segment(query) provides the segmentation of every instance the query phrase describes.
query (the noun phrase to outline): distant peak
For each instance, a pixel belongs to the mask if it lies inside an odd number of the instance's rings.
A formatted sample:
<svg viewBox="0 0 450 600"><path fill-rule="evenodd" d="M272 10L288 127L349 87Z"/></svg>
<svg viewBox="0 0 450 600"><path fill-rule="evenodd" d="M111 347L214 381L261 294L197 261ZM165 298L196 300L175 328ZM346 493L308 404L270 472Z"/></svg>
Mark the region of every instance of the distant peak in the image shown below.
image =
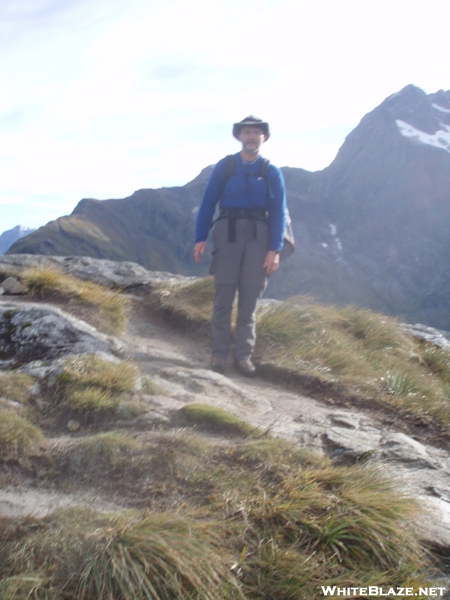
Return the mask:
<svg viewBox="0 0 450 600"><path fill-rule="evenodd" d="M18 225L13 228L9 231L16 233L24 233L34 231L34 229L25 226L19 225Z"/></svg>

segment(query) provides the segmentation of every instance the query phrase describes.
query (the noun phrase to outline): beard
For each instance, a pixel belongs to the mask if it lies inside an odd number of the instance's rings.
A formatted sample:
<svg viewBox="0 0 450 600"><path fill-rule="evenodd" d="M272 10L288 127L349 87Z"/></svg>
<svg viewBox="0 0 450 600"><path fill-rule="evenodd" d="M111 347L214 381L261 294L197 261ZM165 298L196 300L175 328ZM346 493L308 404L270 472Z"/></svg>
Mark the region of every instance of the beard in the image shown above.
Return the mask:
<svg viewBox="0 0 450 600"><path fill-rule="evenodd" d="M243 144L243 149L246 153L251 154L257 154L259 150L259 145L254 142L249 142L245 144Z"/></svg>

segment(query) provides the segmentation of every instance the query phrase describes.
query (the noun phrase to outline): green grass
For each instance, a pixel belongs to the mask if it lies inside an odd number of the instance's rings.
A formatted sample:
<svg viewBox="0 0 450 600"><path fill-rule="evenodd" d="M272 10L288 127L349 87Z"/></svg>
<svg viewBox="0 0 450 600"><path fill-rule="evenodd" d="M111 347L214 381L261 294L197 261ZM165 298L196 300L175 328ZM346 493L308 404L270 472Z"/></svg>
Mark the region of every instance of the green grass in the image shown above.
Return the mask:
<svg viewBox="0 0 450 600"><path fill-rule="evenodd" d="M214 430L224 433L230 433L248 436L254 436L263 433L256 427L254 427L228 411L221 408L199 403L192 403L184 406L181 411L188 419L188 420L197 424L204 425Z"/></svg>
<svg viewBox="0 0 450 600"><path fill-rule="evenodd" d="M88 387L94 387L106 391L118 393L132 391L138 373L137 368L127 361L116 362L110 361L91 355L80 356L68 359L63 372L59 377L59 381L69 385L78 385Z"/></svg>
<svg viewBox="0 0 450 600"><path fill-rule="evenodd" d="M84 414L101 413L105 415L112 415L123 409L123 405L129 405L129 395L132 391L138 373L136 368L128 362L111 362L95 356L88 355L86 356L70 358L66 363L64 370L57 378L57 397L59 405L67 406L73 411Z"/></svg>
<svg viewBox="0 0 450 600"><path fill-rule="evenodd" d="M7 409L0 409L0 461L4 461L23 458L33 453L45 442L45 438L40 429L35 426L26 419L18 415L15 411Z"/></svg>
<svg viewBox="0 0 450 600"><path fill-rule="evenodd" d="M405 497L392 481L386 480L381 471L367 466L335 467L326 459L305 452L286 442L268 439L249 442L238 448L229 450L223 457L224 462L214 475L215 490L213 508L226 514L225 524L229 533L248 598L321 598L320 586L327 582L336 585L362 585L368 582L382 581L384 585L412 585L428 577L422 568L427 559L414 534L406 525L418 508L414 501Z"/></svg>
<svg viewBox="0 0 450 600"><path fill-rule="evenodd" d="M90 305L98 308L100 313L105 315L108 321L110 333L120 334L124 331L126 323L125 310L125 301L118 292L92 282L80 280L70 275L66 274L54 267L37 267L24 270L19 276L28 289L31 296L37 295L44 297L56 292L63 297L70 300Z"/></svg>
<svg viewBox="0 0 450 600"><path fill-rule="evenodd" d="M81 462L88 465L92 462L99 463L110 466L114 466L118 461L122 460L126 457L142 450L142 444L134 438L121 432L113 431L85 437L80 440L78 451L81 451Z"/></svg>

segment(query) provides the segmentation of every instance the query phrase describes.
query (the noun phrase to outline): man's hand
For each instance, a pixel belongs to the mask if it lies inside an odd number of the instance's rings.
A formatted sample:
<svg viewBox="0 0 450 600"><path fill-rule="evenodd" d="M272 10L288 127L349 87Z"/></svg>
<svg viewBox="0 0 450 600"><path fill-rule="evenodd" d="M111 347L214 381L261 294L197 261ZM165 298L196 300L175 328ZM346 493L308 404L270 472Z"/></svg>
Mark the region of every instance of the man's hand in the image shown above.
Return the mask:
<svg viewBox="0 0 450 600"><path fill-rule="evenodd" d="M266 258L263 266L266 270L267 275L269 276L275 271L278 269L280 260L279 253L278 253L274 251L269 251L266 256Z"/></svg>
<svg viewBox="0 0 450 600"><path fill-rule="evenodd" d="M204 253L206 245L206 241L202 241L204 242L199 242L195 244L194 250L194 254L195 260L197 263L201 263L202 259L201 255Z"/></svg>

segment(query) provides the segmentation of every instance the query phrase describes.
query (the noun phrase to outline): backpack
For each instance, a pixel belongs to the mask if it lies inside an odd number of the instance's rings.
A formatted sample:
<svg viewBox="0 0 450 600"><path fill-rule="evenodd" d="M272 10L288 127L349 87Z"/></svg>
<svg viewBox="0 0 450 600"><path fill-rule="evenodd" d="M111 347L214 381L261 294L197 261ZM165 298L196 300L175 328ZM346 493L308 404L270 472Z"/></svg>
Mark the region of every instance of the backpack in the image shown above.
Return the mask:
<svg viewBox="0 0 450 600"><path fill-rule="evenodd" d="M290 256L295 250L295 243L291 220L288 208L286 207L285 213L286 227L284 237L284 244L280 252L280 261L281 261ZM225 159L225 172L220 191L220 200L221 200L225 186L234 173L235 161L235 155L227 155ZM266 184L267 190L267 195L270 196L271 192L270 183L268 179L268 167L270 162L267 158L263 158L260 165L260 170L257 176L263 178Z"/></svg>

